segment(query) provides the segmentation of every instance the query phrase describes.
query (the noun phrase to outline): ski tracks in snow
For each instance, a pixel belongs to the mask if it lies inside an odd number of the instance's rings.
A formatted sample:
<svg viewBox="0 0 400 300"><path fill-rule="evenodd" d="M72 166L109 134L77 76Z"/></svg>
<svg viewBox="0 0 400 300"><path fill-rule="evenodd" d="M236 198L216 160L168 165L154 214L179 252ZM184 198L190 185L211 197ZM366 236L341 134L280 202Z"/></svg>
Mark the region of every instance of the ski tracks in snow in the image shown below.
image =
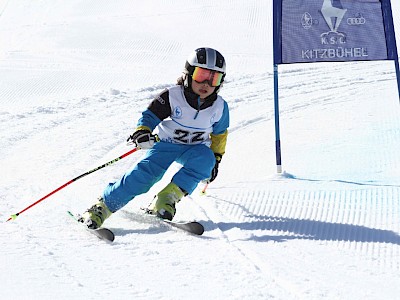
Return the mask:
<svg viewBox="0 0 400 300"><path fill-rule="evenodd" d="M222 203L226 201L216 196L206 196L210 201L201 200L201 205L198 206L200 211L204 214L209 221L205 226L207 234L210 235L210 230L212 236L224 242L226 249L232 249L233 254L237 258L231 257L229 259L234 259L246 269L256 278L248 288L252 289L262 281L266 284L261 286L259 292L263 297L293 299L298 299L301 294L296 286L289 281L282 277L278 277L274 272L275 265L262 259L264 255L259 255L252 250L252 248L237 242L243 239L237 235L237 231L261 229L255 224L249 227L245 225L245 222L236 221L234 217L221 211L218 203ZM243 211L247 210L241 205L232 203L231 209L235 211Z"/></svg>
<svg viewBox="0 0 400 300"><path fill-rule="evenodd" d="M308 183L309 190L285 191L285 186L295 184L296 179L282 179L234 188L211 188L206 201L202 200L201 206L208 219L212 220L206 229L213 231L217 230L228 246L236 249L238 256L249 262L271 284L276 284L296 299L317 299L320 292L327 297L340 297L345 295L346 286L342 291L334 291L324 279L331 278L333 273L341 280L345 280L349 276L357 276L358 271L371 273L372 286L366 286L358 292L358 296L377 295L385 285L384 278L396 275L400 269L400 187L383 187L335 190L318 190L315 183ZM333 263L330 258L325 261L318 261L312 257L314 251L320 252L322 247L329 257L333 256L337 259ZM309 269L303 270L303 260L308 260ZM360 287L366 283L359 283Z"/></svg>

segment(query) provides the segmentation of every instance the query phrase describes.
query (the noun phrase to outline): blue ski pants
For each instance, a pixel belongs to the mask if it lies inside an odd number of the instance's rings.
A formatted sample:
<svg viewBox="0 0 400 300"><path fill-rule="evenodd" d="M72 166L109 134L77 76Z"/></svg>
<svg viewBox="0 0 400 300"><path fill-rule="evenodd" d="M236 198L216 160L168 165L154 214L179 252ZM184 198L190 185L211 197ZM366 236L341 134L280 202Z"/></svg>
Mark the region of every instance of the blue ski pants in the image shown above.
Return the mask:
<svg viewBox="0 0 400 300"><path fill-rule="evenodd" d="M161 141L156 143L152 148L148 150L144 158L137 164L123 175L121 179L113 183L109 183L103 193L103 199L108 208L113 212L119 210L136 196L145 193L156 183L161 180L163 176L172 163L175 162L182 164L182 168L173 176L172 182L188 193L191 194L201 180L208 179L215 164L215 158L211 149L204 144L194 145L175 144Z"/></svg>

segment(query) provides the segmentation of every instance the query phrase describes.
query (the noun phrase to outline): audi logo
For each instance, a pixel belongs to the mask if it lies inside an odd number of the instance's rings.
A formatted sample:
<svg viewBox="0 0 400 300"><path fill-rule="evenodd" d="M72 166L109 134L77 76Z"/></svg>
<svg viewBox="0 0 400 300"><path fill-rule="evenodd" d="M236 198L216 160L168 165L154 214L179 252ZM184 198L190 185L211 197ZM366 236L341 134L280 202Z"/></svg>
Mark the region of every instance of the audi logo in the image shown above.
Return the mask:
<svg viewBox="0 0 400 300"><path fill-rule="evenodd" d="M363 17L354 17L352 18L348 18L347 20L347 24L350 25L362 25L366 23L366 19Z"/></svg>

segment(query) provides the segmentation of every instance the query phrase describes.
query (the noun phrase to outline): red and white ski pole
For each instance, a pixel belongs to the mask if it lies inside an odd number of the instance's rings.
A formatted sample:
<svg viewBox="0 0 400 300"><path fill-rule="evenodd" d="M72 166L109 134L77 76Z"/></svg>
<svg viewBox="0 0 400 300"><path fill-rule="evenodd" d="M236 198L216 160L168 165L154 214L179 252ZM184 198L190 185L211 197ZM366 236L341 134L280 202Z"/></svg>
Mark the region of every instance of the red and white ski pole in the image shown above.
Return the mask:
<svg viewBox="0 0 400 300"><path fill-rule="evenodd" d="M14 220L21 214L32 207L64 188L74 182L84 177L101 169L114 163L131 154L137 151L138 149L139 148L134 148L126 153L104 164L78 176L75 178L67 182L53 191L38 200L19 212L10 216L10 217L6 222L11 221L9 220Z"/></svg>
<svg viewBox="0 0 400 300"><path fill-rule="evenodd" d="M206 193L206 191L210 182L207 180L206 183L200 193L201 195L205 195Z"/></svg>

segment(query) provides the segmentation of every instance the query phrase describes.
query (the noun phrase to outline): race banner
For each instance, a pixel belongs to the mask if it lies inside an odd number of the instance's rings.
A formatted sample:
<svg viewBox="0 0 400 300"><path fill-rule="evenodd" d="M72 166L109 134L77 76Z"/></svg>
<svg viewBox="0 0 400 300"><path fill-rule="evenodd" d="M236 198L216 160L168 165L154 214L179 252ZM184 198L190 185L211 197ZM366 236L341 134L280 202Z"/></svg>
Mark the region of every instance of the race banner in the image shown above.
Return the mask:
<svg viewBox="0 0 400 300"><path fill-rule="evenodd" d="M278 30L279 34L278 40L274 39L274 44L277 51L278 64L338 61L382 60L395 59L392 54L394 31L389 0L274 0L274 22L279 22Z"/></svg>

